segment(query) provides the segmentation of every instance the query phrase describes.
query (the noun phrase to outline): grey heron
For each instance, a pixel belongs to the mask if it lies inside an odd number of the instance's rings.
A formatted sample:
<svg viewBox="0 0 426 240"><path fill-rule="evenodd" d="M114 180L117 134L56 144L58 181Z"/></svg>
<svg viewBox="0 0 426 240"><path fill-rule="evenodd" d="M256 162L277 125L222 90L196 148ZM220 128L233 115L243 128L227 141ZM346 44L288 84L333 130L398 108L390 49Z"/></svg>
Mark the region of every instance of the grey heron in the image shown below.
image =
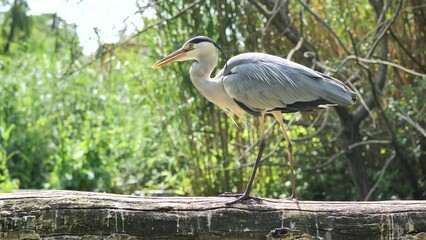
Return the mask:
<svg viewBox="0 0 426 240"><path fill-rule="evenodd" d="M227 204L231 204L251 198L250 193L257 169L259 165L265 145L264 134L264 123L266 114L272 114L278 122L287 144L288 159L290 167L292 192L291 199L297 199L294 174L292 146L283 121L282 113L289 113L301 111L308 111L325 108L331 106L344 106L354 104L357 97L353 91L340 81L336 79L299 64L276 56L262 53L246 53L240 54L227 60L224 67L220 70L214 78L210 77L217 64L219 51L224 55L222 49L210 38L203 36L197 36L184 43L182 47L154 64L152 68L158 68L176 61L195 60L190 69L190 77L193 84L209 101L214 103L226 112L231 112L240 118L248 114L259 117L259 150L245 192L241 194L224 193L220 196L233 196L238 198Z"/></svg>

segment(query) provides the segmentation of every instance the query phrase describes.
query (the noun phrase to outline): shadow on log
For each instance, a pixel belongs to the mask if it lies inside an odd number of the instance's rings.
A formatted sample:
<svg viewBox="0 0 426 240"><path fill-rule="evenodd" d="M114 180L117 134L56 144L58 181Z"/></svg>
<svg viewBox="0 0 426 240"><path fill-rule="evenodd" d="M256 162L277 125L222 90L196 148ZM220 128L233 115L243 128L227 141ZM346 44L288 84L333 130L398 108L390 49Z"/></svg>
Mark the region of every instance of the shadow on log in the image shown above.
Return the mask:
<svg viewBox="0 0 426 240"><path fill-rule="evenodd" d="M144 198L133 196L86 192L64 191L35 191L22 193L0 194L0 239L147 239L426 239L426 201L341 202L324 202L302 201L296 202L276 199L264 199L263 204L249 201L231 206L224 205L232 199L216 197L180 197Z"/></svg>

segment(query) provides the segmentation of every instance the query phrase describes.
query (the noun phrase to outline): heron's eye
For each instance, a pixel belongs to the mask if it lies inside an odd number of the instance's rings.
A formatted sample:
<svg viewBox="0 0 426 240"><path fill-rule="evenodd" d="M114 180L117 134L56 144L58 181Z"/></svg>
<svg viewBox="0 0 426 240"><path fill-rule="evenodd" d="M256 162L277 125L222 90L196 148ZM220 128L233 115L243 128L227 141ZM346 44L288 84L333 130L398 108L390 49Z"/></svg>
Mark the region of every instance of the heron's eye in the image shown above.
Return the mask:
<svg viewBox="0 0 426 240"><path fill-rule="evenodd" d="M189 43L187 46L188 49L192 49L194 46L194 44L193 43Z"/></svg>

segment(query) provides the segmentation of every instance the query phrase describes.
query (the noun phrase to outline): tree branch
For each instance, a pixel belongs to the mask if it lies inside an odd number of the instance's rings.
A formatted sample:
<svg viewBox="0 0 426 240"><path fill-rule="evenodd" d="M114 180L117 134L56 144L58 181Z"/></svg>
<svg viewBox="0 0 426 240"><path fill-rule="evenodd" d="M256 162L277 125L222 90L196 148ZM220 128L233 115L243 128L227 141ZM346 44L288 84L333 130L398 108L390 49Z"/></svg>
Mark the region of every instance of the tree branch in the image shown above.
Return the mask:
<svg viewBox="0 0 426 240"><path fill-rule="evenodd" d="M395 158L395 152L393 152L392 156L388 159L383 167L380 172L380 174L377 180L373 186L369 191L367 195L364 200L364 201L368 201L373 193L375 191L379 184L382 180L385 172L387 168L391 161L393 161Z"/></svg>
<svg viewBox="0 0 426 240"><path fill-rule="evenodd" d="M380 104L378 94L382 91L386 79L387 71L387 65L383 63L380 63L379 70L376 75L374 82L371 77L371 73L367 68L368 75L367 79L371 86L372 92L369 98L365 101L367 106L371 109L379 104ZM387 31L382 31L382 34L376 34L375 40L373 38L373 43L377 43L381 42L381 50L380 55L381 59L387 59L388 49L388 44L387 37L384 33ZM372 0L370 0L370 4L372 4L376 12L376 15L378 19L378 25L387 20L386 19L386 14L382 12L388 9L380 6L381 4ZM353 113L354 121L358 123L366 117L368 113L367 109L363 106L361 106ZM395 20L399 12L400 8L402 4L402 0L400 0L399 3L398 8L393 18ZM373 52L372 49L375 49L376 45L372 44L372 46L367 54L368 59ZM352 58L358 61L366 60L355 56L349 56L346 58L350 59ZM390 24L386 27L383 28L387 30L391 26L392 25ZM369 58L367 61L371 61ZM395 21L391 21L392 23Z"/></svg>
<svg viewBox="0 0 426 240"><path fill-rule="evenodd" d="M271 23L289 39L292 44L297 45L302 35L301 34L294 25L292 21L288 15L288 1L285 1L286 4L282 4L277 13L275 17L271 19ZM273 12L267 10L267 8L272 9L276 6L276 1L269 0L263 1L263 5L260 4L259 1L253 0L248 1L255 6L264 16L269 18ZM303 54L307 52L312 52L317 53L316 49L305 39L302 44L300 48L301 55L304 56ZM308 60L306 57L300 58L304 65L308 66L312 63L312 58L316 57L317 58L319 54L310 55Z"/></svg>
<svg viewBox="0 0 426 240"><path fill-rule="evenodd" d="M262 43L265 35L266 30L268 29L271 22L275 16L276 16L280 9L284 4L288 4L288 0L283 0L280 4L279 1L276 1L275 5L271 13L270 12L270 16L267 21L263 29L262 30L261 41ZM257 1L256 4L258 4Z"/></svg>
<svg viewBox="0 0 426 240"><path fill-rule="evenodd" d="M426 130L419 125L419 124L415 122L408 116L406 116L399 112L397 112L396 115L406 121L415 128L426 138Z"/></svg>
<svg viewBox="0 0 426 240"><path fill-rule="evenodd" d="M377 46L382 39L384 35L390 27L394 22L399 13L402 4L401 0L395 15L390 20L388 25L383 27L383 30L378 34L376 34L376 36L366 56L366 58L370 58L374 51ZM383 6L381 11L379 11L380 6L378 6L377 2L375 6L374 1L370 1L373 5L376 11L376 12L379 16L377 22L381 23L385 23L386 21L386 13L388 9L390 6L390 0L388 0L385 6Z"/></svg>
<svg viewBox="0 0 426 240"><path fill-rule="evenodd" d="M305 38L301 37L300 38L296 46L290 50L286 58L287 60L291 60L291 58L296 51L299 50L303 43L304 39Z"/></svg>
<svg viewBox="0 0 426 240"><path fill-rule="evenodd" d="M395 41L401 48L407 57L411 59L411 61L417 65L420 69L422 72L426 73L426 66L422 65L422 63L414 57L410 51L404 45L391 29L389 29L389 32L391 36Z"/></svg>
<svg viewBox="0 0 426 240"><path fill-rule="evenodd" d="M375 64L381 64L391 66L396 68L413 75L421 77L426 77L426 74L420 73L410 69L404 67L396 63L391 62L384 60L378 59L374 59L364 58L353 55L349 55L344 59L337 69L339 69L344 65L350 60L354 60L366 63Z"/></svg>
<svg viewBox="0 0 426 240"><path fill-rule="evenodd" d="M328 120L329 113L329 109L326 109L324 119L319 128L313 133L307 136L291 139L292 142L305 141L311 139L319 134L326 126L326 124Z"/></svg>
<svg viewBox="0 0 426 240"><path fill-rule="evenodd" d="M344 149L337 153L331 156L326 162L310 167L296 166L304 170L316 170L324 167L330 164L339 157L349 151L353 149L363 145L374 144L389 144L392 142L388 140L366 140L368 141L363 141L354 143L350 145L349 145L347 149Z"/></svg>
<svg viewBox="0 0 426 240"><path fill-rule="evenodd" d="M170 21L177 18L198 4L206 0L198 0L194 2L193 2L186 7L182 9L177 13L169 18L164 19L156 22L146 27L130 37L129 38L128 40L122 42L121 44L122 44L128 43L131 39L135 38L145 32L155 27ZM81 66L77 68L72 68L74 67L70 65L74 63L74 61L71 62L69 67L65 72L60 75L63 75L59 78L62 80L67 76L71 75L76 72L80 71L96 62L100 57L96 56L91 60L83 64L81 64ZM115 45L108 50L113 51L121 46L120 45L120 44L114 44Z"/></svg>
<svg viewBox="0 0 426 240"><path fill-rule="evenodd" d="M298 2L304 6L315 18L318 21L328 30L339 43L343 49L346 53L347 54L351 54L350 50L349 50L340 38L327 23L310 8L308 4L307 4L302 0L298 0Z"/></svg>

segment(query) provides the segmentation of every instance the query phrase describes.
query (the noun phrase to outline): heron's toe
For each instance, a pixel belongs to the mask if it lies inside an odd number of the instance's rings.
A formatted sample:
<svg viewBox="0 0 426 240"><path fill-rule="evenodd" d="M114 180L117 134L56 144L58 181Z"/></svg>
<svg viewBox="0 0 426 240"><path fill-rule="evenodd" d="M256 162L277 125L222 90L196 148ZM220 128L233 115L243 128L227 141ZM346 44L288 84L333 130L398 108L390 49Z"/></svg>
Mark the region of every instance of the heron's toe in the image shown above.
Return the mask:
<svg viewBox="0 0 426 240"><path fill-rule="evenodd" d="M238 198L234 200L225 204L228 206L237 203L249 200L253 200L257 202L257 203L261 203L264 201L261 198L257 197L250 196L248 195L242 194L228 193L230 194L225 194L224 197L236 197Z"/></svg>
<svg viewBox="0 0 426 240"><path fill-rule="evenodd" d="M221 194L220 193L219 197L241 197L245 194L239 193L225 192Z"/></svg>

